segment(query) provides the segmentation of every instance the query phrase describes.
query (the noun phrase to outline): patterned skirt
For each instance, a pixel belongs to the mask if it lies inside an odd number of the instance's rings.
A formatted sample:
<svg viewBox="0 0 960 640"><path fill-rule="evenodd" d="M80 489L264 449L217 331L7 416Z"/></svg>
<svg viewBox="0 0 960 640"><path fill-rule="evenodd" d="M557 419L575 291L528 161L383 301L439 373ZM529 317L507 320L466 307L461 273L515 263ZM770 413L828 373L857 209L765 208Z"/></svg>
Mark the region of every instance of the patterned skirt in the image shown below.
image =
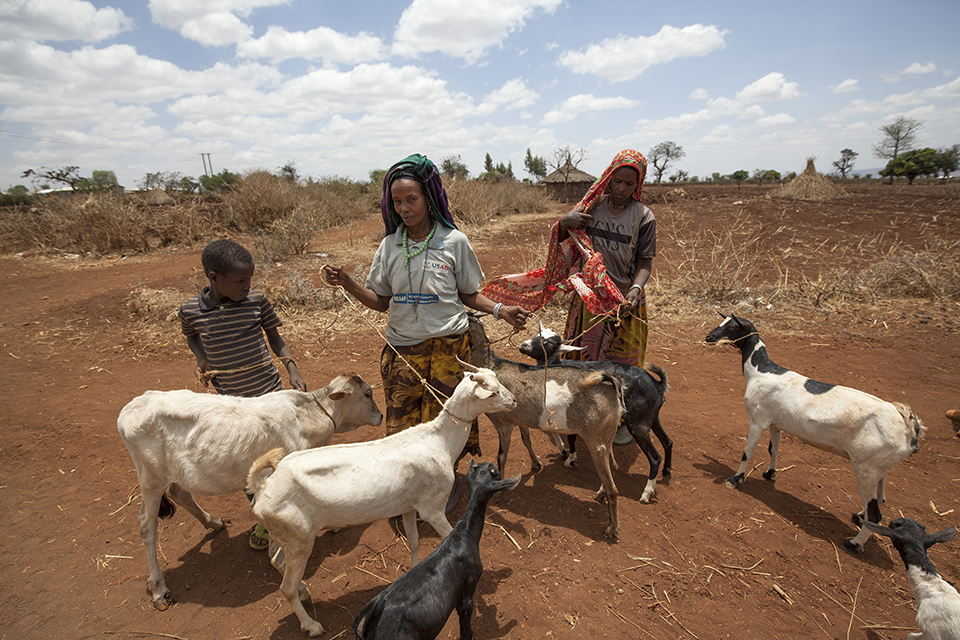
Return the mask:
<svg viewBox="0 0 960 640"><path fill-rule="evenodd" d="M472 343L470 331L462 334L433 338L416 345L395 347L386 344L381 355L380 365L386 405L385 422L387 436L431 420L439 415L444 401L450 396L462 377L462 372L456 358L469 363ZM474 419L464 452L480 456L478 422ZM421 382L421 377L426 380L439 396L439 400Z"/></svg>
<svg viewBox="0 0 960 640"><path fill-rule="evenodd" d="M572 296L567 322L566 339L577 338L570 343L584 348L580 351L567 354L570 359L593 361L614 361L639 367L643 366L644 362L648 330L646 297L641 290L640 303L635 314L621 315L619 324L613 319L603 319L590 313L579 296Z"/></svg>

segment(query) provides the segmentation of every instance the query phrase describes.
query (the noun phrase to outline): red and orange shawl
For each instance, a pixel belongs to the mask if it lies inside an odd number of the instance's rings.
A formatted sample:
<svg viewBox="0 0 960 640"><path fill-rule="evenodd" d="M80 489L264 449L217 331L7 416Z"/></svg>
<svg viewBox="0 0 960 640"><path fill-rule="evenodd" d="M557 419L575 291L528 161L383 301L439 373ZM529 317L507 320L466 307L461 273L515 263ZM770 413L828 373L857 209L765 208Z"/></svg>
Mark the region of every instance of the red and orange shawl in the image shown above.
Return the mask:
<svg viewBox="0 0 960 640"><path fill-rule="evenodd" d="M559 220L552 228L546 265L529 272L498 277L487 284L481 292L491 300L509 305L518 305L529 311L540 310L555 293L574 291L581 297L590 313L595 315L615 310L625 299L607 273L600 253L595 251L585 231L581 229L570 230L568 240L559 243ZM628 166L638 170L639 180L633 198L640 201L647 165L645 157L638 151L628 149L620 152L590 188L573 210L589 211L598 198L605 193L612 174L621 167Z"/></svg>

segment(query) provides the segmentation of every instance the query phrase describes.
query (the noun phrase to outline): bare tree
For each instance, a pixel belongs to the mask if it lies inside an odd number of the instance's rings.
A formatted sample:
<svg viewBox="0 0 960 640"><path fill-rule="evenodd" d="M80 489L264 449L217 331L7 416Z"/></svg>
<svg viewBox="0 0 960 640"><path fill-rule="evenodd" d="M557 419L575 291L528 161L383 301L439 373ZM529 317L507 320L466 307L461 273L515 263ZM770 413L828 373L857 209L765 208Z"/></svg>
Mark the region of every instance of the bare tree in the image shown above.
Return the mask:
<svg viewBox="0 0 960 640"><path fill-rule="evenodd" d="M843 149L841 152L841 158L838 160L832 163L839 173L842 180L845 179L848 173L852 171L856 157L860 154L849 149Z"/></svg>
<svg viewBox="0 0 960 640"><path fill-rule="evenodd" d="M654 168L657 184L661 183L663 174L671 163L685 156L685 153L681 147L672 141L666 141L658 144L652 148L649 154L648 161Z"/></svg>
<svg viewBox="0 0 960 640"><path fill-rule="evenodd" d="M916 143L916 132L924 125L919 121L899 115L891 124L880 127L880 131L884 134L883 140L873 147L874 155L879 158L886 159L891 162L895 161L900 153L912 149ZM893 183L893 174L890 174L890 183Z"/></svg>

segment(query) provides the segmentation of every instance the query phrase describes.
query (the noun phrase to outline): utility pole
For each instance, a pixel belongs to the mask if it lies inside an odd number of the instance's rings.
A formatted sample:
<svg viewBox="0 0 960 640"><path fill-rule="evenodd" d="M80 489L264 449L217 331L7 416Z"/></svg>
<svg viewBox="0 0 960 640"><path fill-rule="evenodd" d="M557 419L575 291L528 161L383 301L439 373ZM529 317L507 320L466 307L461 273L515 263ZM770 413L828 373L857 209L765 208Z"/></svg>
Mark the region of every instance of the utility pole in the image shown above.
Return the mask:
<svg viewBox="0 0 960 640"><path fill-rule="evenodd" d="M209 177L213 175L212 162L209 153L201 153L201 155L204 167L204 175Z"/></svg>

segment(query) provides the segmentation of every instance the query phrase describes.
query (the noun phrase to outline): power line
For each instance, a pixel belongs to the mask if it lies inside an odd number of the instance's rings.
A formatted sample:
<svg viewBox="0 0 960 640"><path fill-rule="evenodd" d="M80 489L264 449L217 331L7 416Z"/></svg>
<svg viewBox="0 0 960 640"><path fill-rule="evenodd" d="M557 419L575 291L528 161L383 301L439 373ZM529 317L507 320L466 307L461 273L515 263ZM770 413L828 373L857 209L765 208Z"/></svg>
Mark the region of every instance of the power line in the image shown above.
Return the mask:
<svg viewBox="0 0 960 640"><path fill-rule="evenodd" d="M69 145L83 147L103 149L114 149L115 147L107 145L102 145L86 143L81 143L44 137L24 134L18 134L0 130L0 135L10 137L31 140L49 142L57 144Z"/></svg>

